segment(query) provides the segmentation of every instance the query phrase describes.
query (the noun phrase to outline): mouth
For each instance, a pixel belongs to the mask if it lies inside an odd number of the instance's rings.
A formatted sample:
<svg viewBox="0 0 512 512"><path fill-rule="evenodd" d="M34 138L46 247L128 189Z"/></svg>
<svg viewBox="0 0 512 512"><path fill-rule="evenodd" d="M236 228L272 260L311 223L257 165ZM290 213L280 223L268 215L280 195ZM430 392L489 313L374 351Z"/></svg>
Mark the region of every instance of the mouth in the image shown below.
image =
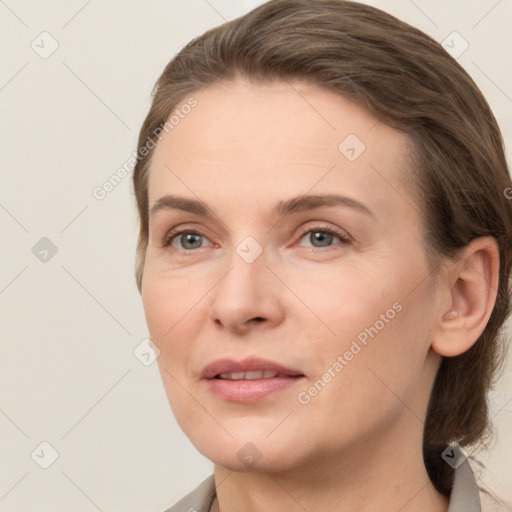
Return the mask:
<svg viewBox="0 0 512 512"><path fill-rule="evenodd" d="M288 389L305 380L305 375L298 370L286 367L276 362L255 358L249 358L238 362L227 359L218 360L205 367L201 375L206 384L209 391L218 397L231 402L253 402L262 401L271 394Z"/></svg>
<svg viewBox="0 0 512 512"><path fill-rule="evenodd" d="M276 372L278 371L266 370L260 370L258 371L234 372L221 373L216 375L213 379L232 380L257 380L261 379L284 378L296 378L304 375L292 375Z"/></svg>
<svg viewBox="0 0 512 512"><path fill-rule="evenodd" d="M297 369L287 367L279 363L270 360L253 357L249 357L241 361L238 361L226 358L216 360L204 367L200 376L203 379L207 379L218 378L228 380L251 380L281 377L290 377L303 376L303 373Z"/></svg>

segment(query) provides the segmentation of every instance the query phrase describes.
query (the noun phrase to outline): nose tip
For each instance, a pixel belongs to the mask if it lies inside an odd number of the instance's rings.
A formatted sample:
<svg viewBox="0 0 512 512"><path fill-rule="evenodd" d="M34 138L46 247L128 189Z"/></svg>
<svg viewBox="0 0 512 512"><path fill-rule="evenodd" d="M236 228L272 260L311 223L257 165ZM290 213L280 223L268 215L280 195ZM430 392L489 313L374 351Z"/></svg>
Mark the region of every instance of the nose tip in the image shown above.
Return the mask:
<svg viewBox="0 0 512 512"><path fill-rule="evenodd" d="M216 318L214 320L218 327L222 328L223 327L227 329L233 333L237 335L243 335L252 330L255 326L260 325L267 321L267 319L260 317L248 318L244 317L242 312L238 317L236 314L232 314L229 318L227 314L223 314L222 318Z"/></svg>
<svg viewBox="0 0 512 512"><path fill-rule="evenodd" d="M268 269L262 256L259 257L251 263L247 263L244 258L235 254L230 271L221 280L215 288L210 308L210 317L218 327L224 327L239 334L243 334L250 329L268 324L274 324L279 323L283 313L282 307L278 294L278 284L275 278Z"/></svg>

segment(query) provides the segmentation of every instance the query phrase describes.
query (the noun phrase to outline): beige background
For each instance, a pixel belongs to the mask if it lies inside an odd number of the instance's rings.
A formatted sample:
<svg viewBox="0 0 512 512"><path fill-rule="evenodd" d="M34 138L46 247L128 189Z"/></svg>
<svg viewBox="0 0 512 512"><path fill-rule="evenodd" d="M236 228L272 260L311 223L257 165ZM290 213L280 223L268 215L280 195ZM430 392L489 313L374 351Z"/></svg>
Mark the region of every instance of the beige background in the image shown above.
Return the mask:
<svg viewBox="0 0 512 512"><path fill-rule="evenodd" d="M2 0L0 4L0 42L3 48L0 74L1 146L0 228L2 236L2 262L0 268L0 511L151 511L158 512L176 501L212 471L212 464L196 452L174 421L155 364L146 367L132 353L147 335L141 302L132 276L136 235L136 216L130 175L101 201L91 193L127 161L135 147L138 130L146 113L151 88L167 61L191 39L210 28L247 11L262 1L195 0L179 1L116 1L96 0L48 1ZM510 156L512 141L512 76L510 63L512 0L435 1L423 0L372 1L371 3L422 29L441 42L455 30L470 44L458 59L482 89L501 125ZM482 483L512 501L512 380L510 363L500 387L493 393L492 408L498 435L490 451L482 456L488 468ZM39 466L51 463L52 449L41 442L46 441L59 455L46 470ZM53 44L59 47L48 56Z"/></svg>

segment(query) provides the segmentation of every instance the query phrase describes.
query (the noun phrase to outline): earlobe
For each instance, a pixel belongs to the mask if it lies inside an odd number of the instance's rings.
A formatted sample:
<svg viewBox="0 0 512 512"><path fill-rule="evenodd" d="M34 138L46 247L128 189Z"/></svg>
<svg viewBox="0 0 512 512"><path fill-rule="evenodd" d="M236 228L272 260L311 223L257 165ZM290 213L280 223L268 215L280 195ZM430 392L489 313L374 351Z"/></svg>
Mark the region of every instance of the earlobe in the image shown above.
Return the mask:
<svg viewBox="0 0 512 512"><path fill-rule="evenodd" d="M496 302L499 274L499 250L496 241L493 237L482 237L472 241L466 248L458 261L453 266L446 278L449 282L451 298L451 305L443 312L433 338L432 349L440 355L447 357L457 356L467 351L479 338L486 326Z"/></svg>

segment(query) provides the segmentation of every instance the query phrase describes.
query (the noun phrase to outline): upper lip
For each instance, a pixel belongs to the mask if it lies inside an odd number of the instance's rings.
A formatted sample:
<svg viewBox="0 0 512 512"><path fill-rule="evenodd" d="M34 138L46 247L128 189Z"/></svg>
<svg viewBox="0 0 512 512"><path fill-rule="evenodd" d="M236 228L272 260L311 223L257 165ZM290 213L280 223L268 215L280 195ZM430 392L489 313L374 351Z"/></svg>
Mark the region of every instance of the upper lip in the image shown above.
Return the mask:
<svg viewBox="0 0 512 512"><path fill-rule="evenodd" d="M201 373L201 379L209 379L213 378L219 374L224 373L240 372L264 370L273 371L287 375L294 376L304 375L300 370L287 367L273 361L254 357L250 357L240 361L236 361L231 359L225 358L216 360L204 367Z"/></svg>

